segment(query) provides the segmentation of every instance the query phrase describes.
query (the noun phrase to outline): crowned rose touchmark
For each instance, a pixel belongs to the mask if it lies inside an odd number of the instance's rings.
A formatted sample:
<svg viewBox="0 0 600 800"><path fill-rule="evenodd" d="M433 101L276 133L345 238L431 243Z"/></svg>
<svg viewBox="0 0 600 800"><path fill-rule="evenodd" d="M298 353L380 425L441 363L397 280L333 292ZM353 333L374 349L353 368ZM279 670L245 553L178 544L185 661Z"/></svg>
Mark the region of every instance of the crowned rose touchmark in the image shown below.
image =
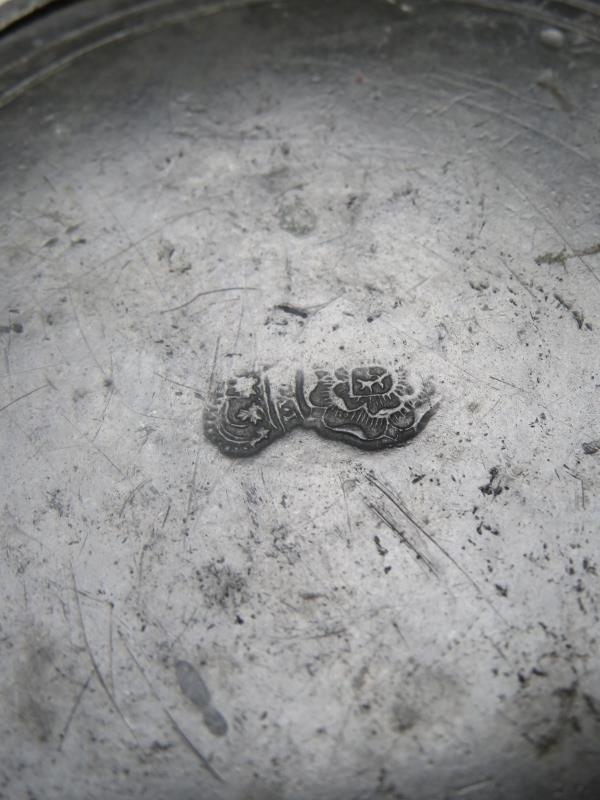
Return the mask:
<svg viewBox="0 0 600 800"><path fill-rule="evenodd" d="M266 373L251 372L232 379L218 386L206 409L204 423L206 436L225 454L231 456L247 456L255 454L289 431L300 426L312 429L325 438L339 440L366 450L378 450L405 444L423 429L436 410L435 391L431 381L425 381L417 391L409 381L406 370L373 365L356 367L351 370L318 368L308 372L297 371L293 382L274 391Z"/></svg>

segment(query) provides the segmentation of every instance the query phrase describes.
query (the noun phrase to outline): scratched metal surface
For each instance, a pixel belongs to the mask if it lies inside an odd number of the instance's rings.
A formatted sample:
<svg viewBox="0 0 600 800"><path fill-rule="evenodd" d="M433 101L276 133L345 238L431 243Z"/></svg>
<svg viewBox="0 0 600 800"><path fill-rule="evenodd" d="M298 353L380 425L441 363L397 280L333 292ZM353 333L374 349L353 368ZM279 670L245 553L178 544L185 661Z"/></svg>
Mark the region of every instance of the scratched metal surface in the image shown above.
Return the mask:
<svg viewBox="0 0 600 800"><path fill-rule="evenodd" d="M0 39L1 403L0 798L440 798L597 798L600 794L600 682L598 628L600 576L600 329L599 138L600 22L596 4L297 2L228 7L189 4L65 5ZM266 364L284 381L302 364L348 365L395 358L436 383L442 406L427 428L406 447L371 454L299 430L249 460L227 459L202 437L202 411L212 383L234 371Z"/></svg>

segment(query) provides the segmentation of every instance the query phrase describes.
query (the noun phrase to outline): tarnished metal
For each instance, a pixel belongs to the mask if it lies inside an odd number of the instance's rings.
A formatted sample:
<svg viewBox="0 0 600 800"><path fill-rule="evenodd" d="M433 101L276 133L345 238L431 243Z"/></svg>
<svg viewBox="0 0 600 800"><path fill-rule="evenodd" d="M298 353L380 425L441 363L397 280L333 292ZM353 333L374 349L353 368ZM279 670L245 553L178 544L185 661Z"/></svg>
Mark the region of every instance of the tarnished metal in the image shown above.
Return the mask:
<svg viewBox="0 0 600 800"><path fill-rule="evenodd" d="M205 413L205 434L226 455L245 457L254 455L282 436L300 426L315 430L323 437L345 442L365 450L373 451L405 444L423 429L437 408L433 385L430 381L419 390L409 384L405 370L372 365L367 367L328 369L316 368L307 372L297 370L293 379L282 386L273 387L266 371L245 373L221 383L212 394Z"/></svg>
<svg viewBox="0 0 600 800"><path fill-rule="evenodd" d="M1 485L0 638L0 797L302 800L568 798L600 797L599 591L600 587L600 249L599 220L600 13L593 3L463 2L106 3L97 1L52 6L0 38ZM259 432L261 413L273 412L270 446L246 459L230 459L203 434L213 408L219 426L208 437ZM346 444L378 447L394 433L405 446L366 450ZM271 393L248 403L257 386L267 378ZM415 438L419 413L438 410ZM412 396L415 408L391 405Z"/></svg>

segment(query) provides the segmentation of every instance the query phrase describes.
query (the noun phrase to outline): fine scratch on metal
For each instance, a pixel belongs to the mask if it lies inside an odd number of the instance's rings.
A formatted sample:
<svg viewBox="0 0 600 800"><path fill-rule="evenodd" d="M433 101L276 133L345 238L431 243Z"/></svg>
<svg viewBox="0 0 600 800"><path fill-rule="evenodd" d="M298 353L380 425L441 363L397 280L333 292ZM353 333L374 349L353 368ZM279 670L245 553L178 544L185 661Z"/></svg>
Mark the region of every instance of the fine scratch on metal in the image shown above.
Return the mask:
<svg viewBox="0 0 600 800"><path fill-rule="evenodd" d="M546 223L556 234L562 241L564 246L569 248L574 255L573 257L577 259L585 267L596 282L600 284L600 278L592 267L574 245L567 238L554 221L536 205L530 196L523 188L518 186L508 175L501 173L511 186L515 192L520 198L525 200L528 204Z"/></svg>
<svg viewBox="0 0 600 800"><path fill-rule="evenodd" d="M450 70L444 74L438 73L435 75L436 79L443 81L454 87L479 92L483 90L492 90L505 94L511 98L520 102L526 104L552 112L555 108L551 105L543 103L537 100L515 92L500 82L496 81L481 76L473 75L455 70ZM456 76L465 80L457 80L449 76Z"/></svg>
<svg viewBox="0 0 600 800"><path fill-rule="evenodd" d="M200 389L194 386L189 385L172 379L156 371L152 373L164 381L180 387L185 388L193 392L197 396L202 399L204 396Z"/></svg>
<svg viewBox="0 0 600 800"><path fill-rule="evenodd" d="M220 333L217 337L215 347L209 380L208 385L208 395L211 392L213 384L216 368L221 338Z"/></svg>
<svg viewBox="0 0 600 800"><path fill-rule="evenodd" d="M478 596L488 605L495 615L499 617L505 624L510 625L504 617L495 607L486 596L477 582L452 555L448 550L435 539L414 517L390 488L372 472L368 472L366 476L367 481L381 492L397 509L434 547L440 551L469 582L476 591Z"/></svg>
<svg viewBox="0 0 600 800"><path fill-rule="evenodd" d="M0 408L0 413L22 400L50 386L50 384L46 383L14 399Z"/></svg>
<svg viewBox="0 0 600 800"><path fill-rule="evenodd" d="M69 730L84 695L95 672L92 670L76 695L73 703L64 726L59 736L59 744L57 749L60 753L62 749Z"/></svg>
<svg viewBox="0 0 600 800"><path fill-rule="evenodd" d="M100 421L98 426L91 440L93 442L95 442L99 435L105 423L107 413L115 392L114 385L112 382L109 385L109 389L108 396L101 414Z"/></svg>
<svg viewBox="0 0 600 800"><path fill-rule="evenodd" d="M485 10L494 11L536 20L551 25L557 25L578 35L596 42L600 42L600 34L595 34L594 31L571 22L562 16L558 19L553 15L535 7L528 6L521 2L515 3L486 0L448 0L451 4L473 6ZM576 3L582 0L567 0L573 7L577 7ZM598 14L597 10L593 13Z"/></svg>
<svg viewBox="0 0 600 800"><path fill-rule="evenodd" d="M82 340L92 359L106 380L112 380L112 375L105 370L90 344L88 339L82 327L77 309L73 299L71 287L67 287L67 292L77 328L78 328Z"/></svg>
<svg viewBox="0 0 600 800"><path fill-rule="evenodd" d="M518 126L550 141L564 148L581 159L587 162L592 161L592 156L559 137L557 137L540 127L540 128L502 110L493 108L489 106L473 101L467 99L461 98L460 103L466 106L486 113L490 115L499 117L510 123Z"/></svg>
<svg viewBox="0 0 600 800"><path fill-rule="evenodd" d="M89 440L87 436L80 430L76 424L63 413L59 412L61 417L63 417L75 430L79 435L88 445L109 462L110 465L122 476L124 475L124 471L94 442Z"/></svg>
<svg viewBox="0 0 600 800"><path fill-rule="evenodd" d="M79 595L79 591L76 580L74 569L71 563L71 569L72 585L83 641L93 670L96 677L112 706L137 743L139 743L136 733L117 703L113 694L110 690L100 670L90 645L85 628Z"/></svg>
<svg viewBox="0 0 600 800"><path fill-rule="evenodd" d="M346 520L348 531L349 536L348 545L350 546L353 536L353 529L350 515L345 482L341 474L338 474L338 478L341 486L343 496L345 512Z"/></svg>
<svg viewBox="0 0 600 800"><path fill-rule="evenodd" d="M150 477L139 482L130 492L123 503L120 509L118 516L122 517L125 510L128 505L132 503L133 499L136 494L144 485L148 484L151 480Z"/></svg>
<svg viewBox="0 0 600 800"><path fill-rule="evenodd" d="M413 544L391 519L384 513L382 509L378 508L375 504L365 500L367 507L374 512L379 519L397 536L401 543L406 545L414 554L418 562L422 562L433 575L439 578L439 574L431 560Z"/></svg>
<svg viewBox="0 0 600 800"><path fill-rule="evenodd" d="M174 307L163 309L159 312L162 314L178 311L189 306L197 300L202 297L214 294L236 291L244 292L253 291L261 291L255 287L224 287L216 289L208 290L199 292L183 303Z"/></svg>

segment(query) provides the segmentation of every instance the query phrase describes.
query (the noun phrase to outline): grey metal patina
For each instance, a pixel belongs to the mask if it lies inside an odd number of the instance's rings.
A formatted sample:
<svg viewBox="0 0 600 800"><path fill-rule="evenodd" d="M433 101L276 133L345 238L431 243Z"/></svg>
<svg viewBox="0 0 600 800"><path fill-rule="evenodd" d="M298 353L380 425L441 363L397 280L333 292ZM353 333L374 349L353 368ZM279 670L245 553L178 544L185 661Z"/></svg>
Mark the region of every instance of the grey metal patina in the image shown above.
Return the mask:
<svg viewBox="0 0 600 800"><path fill-rule="evenodd" d="M3 359L0 407L2 453L0 659L0 798L223 798L355 800L373 798L597 798L600 794L599 590L600 586L600 247L599 219L600 19L593 3L348 2L87 4L61 5L0 39L0 251ZM216 384L267 365L274 385L321 364L347 370L370 364L397 364L418 381L434 378L440 410L408 445L370 453L298 428L250 459L228 459L204 437L201 419Z"/></svg>

